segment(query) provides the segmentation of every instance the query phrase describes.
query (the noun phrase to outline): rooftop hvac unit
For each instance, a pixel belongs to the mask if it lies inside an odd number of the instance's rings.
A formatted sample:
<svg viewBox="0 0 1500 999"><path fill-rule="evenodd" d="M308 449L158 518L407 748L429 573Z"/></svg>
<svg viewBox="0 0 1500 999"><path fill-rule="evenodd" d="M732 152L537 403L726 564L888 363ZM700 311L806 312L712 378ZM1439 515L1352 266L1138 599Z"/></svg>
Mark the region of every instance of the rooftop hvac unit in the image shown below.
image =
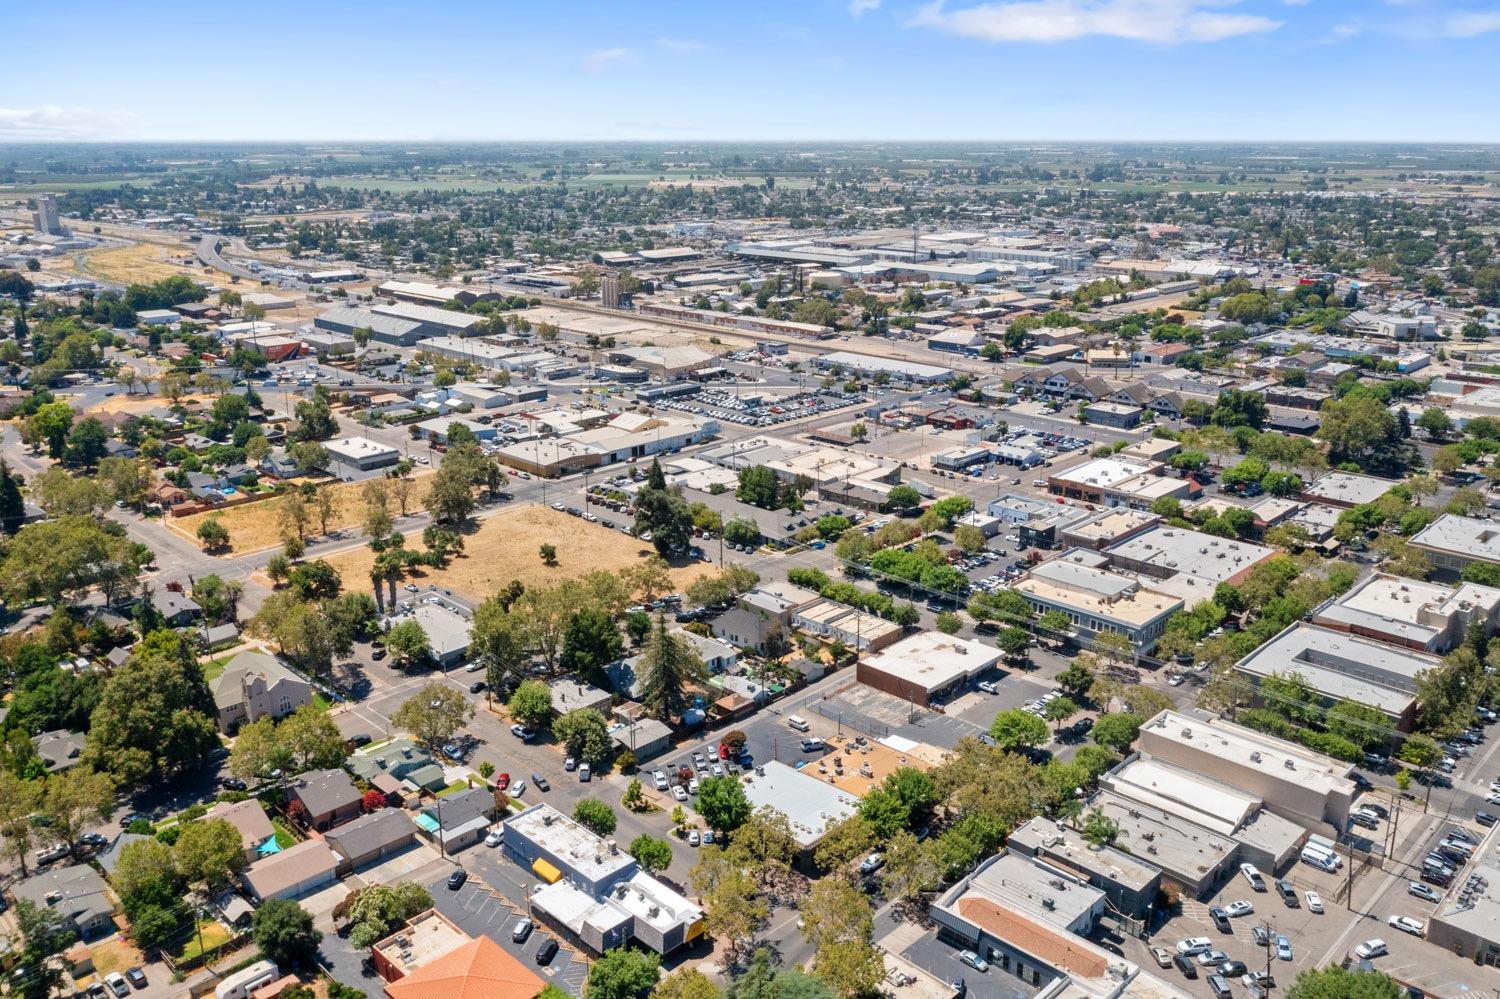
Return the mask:
<svg viewBox="0 0 1500 999"><path fill-rule="evenodd" d="M616 839L611 838L606 841L610 854L614 855L618 854L618 845Z"/></svg>
<svg viewBox="0 0 1500 999"><path fill-rule="evenodd" d="M1250 760L1255 763L1261 762L1261 754L1257 751L1253 751L1250 755Z"/></svg>
<svg viewBox="0 0 1500 999"><path fill-rule="evenodd" d="M1285 769L1294 770L1295 768L1295 763L1293 759L1287 758L1284 763Z"/></svg>
<svg viewBox="0 0 1500 999"><path fill-rule="evenodd" d="M1054 899L1050 897L1044 897L1042 900L1042 904L1043 908L1049 911L1055 910L1056 906L1056 903Z"/></svg>
<svg viewBox="0 0 1500 999"><path fill-rule="evenodd" d="M545 826L550 826L553 822L554 816L550 813L544 813L543 817L543 822Z"/></svg>
<svg viewBox="0 0 1500 999"><path fill-rule="evenodd" d="M648 907L648 913L649 917L654 918L658 917L661 911L659 905L653 904Z"/></svg>

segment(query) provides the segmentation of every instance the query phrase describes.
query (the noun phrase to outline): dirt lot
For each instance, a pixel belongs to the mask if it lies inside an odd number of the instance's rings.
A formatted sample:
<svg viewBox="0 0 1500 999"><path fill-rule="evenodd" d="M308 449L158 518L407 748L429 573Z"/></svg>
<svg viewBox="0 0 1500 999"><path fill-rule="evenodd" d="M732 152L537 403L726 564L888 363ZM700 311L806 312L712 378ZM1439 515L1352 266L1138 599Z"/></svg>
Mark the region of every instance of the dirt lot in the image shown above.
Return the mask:
<svg viewBox="0 0 1500 999"><path fill-rule="evenodd" d="M189 247L176 250L158 244L140 243L131 246L106 249L84 255L80 270L87 275L122 284L153 282L180 274L186 274L198 281L223 284L228 278L215 272L205 273Z"/></svg>
<svg viewBox="0 0 1500 999"><path fill-rule="evenodd" d="M218 553L222 555L242 554L278 547L282 544L278 502L274 499L229 508L221 512L210 511L181 518L167 518L169 528L195 541L197 528L206 518L218 516L230 535L230 551ZM363 483L332 483L335 501L334 515L329 522L330 532L359 525L363 519L364 506L361 494ZM414 473L408 512L418 512L422 507L421 499L428 487L422 476L431 475L430 471ZM312 531L317 532L320 526L314 513ZM393 499L391 504L393 517L400 512Z"/></svg>
<svg viewBox="0 0 1500 999"><path fill-rule="evenodd" d="M478 600L488 596L516 578L528 587L546 586L599 569L615 571L637 563L652 554L651 546L629 536L535 504L516 507L485 519L477 531L465 537L466 552L443 570L418 570L410 578L439 585ZM366 547L329 558L343 578L347 589L367 589L374 554ZM679 590L702 574L717 571L706 563L692 563L672 570L673 585ZM538 555L542 543L551 543L557 548L557 565L545 566Z"/></svg>
<svg viewBox="0 0 1500 999"><path fill-rule="evenodd" d="M166 396L138 391L132 394L119 394L105 399L88 410L89 413L118 413L137 414L144 413L157 408L171 405ZM212 406L215 399L211 394L183 396L182 403L190 410L199 407L207 408Z"/></svg>

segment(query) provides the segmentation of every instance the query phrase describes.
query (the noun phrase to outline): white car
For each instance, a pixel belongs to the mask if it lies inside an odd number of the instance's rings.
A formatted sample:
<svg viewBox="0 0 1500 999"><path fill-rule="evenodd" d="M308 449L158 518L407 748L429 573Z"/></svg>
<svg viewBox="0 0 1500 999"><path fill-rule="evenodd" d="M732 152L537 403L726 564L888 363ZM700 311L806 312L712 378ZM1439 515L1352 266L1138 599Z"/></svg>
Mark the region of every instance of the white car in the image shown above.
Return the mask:
<svg viewBox="0 0 1500 999"><path fill-rule="evenodd" d="M657 790L664 791L668 789L668 781L664 771L659 769L654 771L652 776L654 785Z"/></svg>
<svg viewBox="0 0 1500 999"><path fill-rule="evenodd" d="M503 839L502 832L497 829L491 831L486 837L484 841L485 845L492 848L499 846Z"/></svg>
<svg viewBox="0 0 1500 999"><path fill-rule="evenodd" d="M1366 960L1382 956L1388 953L1387 944L1382 940L1377 938L1362 942L1354 948L1354 953L1359 957Z"/></svg>
<svg viewBox="0 0 1500 999"><path fill-rule="evenodd" d="M1186 956L1194 956L1205 952L1211 949L1212 941L1206 937L1196 937L1180 940L1176 946L1177 953Z"/></svg>
<svg viewBox="0 0 1500 999"><path fill-rule="evenodd" d="M1306 902L1308 910L1316 914L1322 914L1324 911L1323 904L1320 896L1316 891L1309 890L1305 892Z"/></svg>
<svg viewBox="0 0 1500 999"><path fill-rule="evenodd" d="M1389 925L1409 934L1420 937L1425 934L1425 922L1404 915L1392 915L1388 921Z"/></svg>
<svg viewBox="0 0 1500 999"><path fill-rule="evenodd" d="M688 800L689 796L685 788L681 784L672 785L672 793L674 798L680 802Z"/></svg>
<svg viewBox="0 0 1500 999"><path fill-rule="evenodd" d="M1240 872L1255 892L1265 892L1267 889L1263 876L1254 865L1247 863L1240 864Z"/></svg>
<svg viewBox="0 0 1500 999"><path fill-rule="evenodd" d="M1250 902L1242 900L1238 900L1231 903L1225 907L1226 914L1231 917L1239 917L1252 914L1254 910Z"/></svg>

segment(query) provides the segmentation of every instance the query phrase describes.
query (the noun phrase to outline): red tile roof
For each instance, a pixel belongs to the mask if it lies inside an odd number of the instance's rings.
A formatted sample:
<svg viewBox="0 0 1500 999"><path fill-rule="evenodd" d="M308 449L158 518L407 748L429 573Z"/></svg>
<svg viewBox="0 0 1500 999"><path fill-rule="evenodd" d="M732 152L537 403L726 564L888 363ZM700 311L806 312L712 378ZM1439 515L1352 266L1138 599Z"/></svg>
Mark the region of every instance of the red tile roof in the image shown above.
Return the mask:
<svg viewBox="0 0 1500 999"><path fill-rule="evenodd" d="M397 981L387 984L385 990L390 999L533 999L541 993L545 982L489 938L481 936L434 960Z"/></svg>

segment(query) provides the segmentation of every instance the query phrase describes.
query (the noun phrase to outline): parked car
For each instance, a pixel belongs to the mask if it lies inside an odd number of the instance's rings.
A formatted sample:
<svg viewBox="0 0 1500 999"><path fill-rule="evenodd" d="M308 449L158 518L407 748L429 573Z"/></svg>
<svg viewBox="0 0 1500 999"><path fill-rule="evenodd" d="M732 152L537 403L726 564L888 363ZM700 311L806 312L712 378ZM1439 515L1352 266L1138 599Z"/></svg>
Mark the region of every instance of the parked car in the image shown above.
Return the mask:
<svg viewBox="0 0 1500 999"><path fill-rule="evenodd" d="M137 966L129 969L125 972L125 976L132 986L139 990L145 989L148 985L148 979L141 967Z"/></svg>
<svg viewBox="0 0 1500 999"><path fill-rule="evenodd" d="M468 877L468 872L461 867L452 873L447 881L447 886L449 890L456 890L462 887Z"/></svg>
<svg viewBox="0 0 1500 999"><path fill-rule="evenodd" d="M511 734L524 741L529 741L535 738L536 733L527 727L518 723L511 725L510 730Z"/></svg>
<svg viewBox="0 0 1500 999"><path fill-rule="evenodd" d="M512 940L516 943L524 943L534 929L534 922L529 918L522 918L516 922L512 930Z"/></svg>
<svg viewBox="0 0 1500 999"><path fill-rule="evenodd" d="M1164 948L1158 946L1150 948L1151 955L1159 967L1164 968L1169 968L1172 964L1172 954Z"/></svg>
<svg viewBox="0 0 1500 999"><path fill-rule="evenodd" d="M532 784L539 790L545 792L550 790L550 784L544 776L538 773L532 773L531 778Z"/></svg>
<svg viewBox="0 0 1500 999"><path fill-rule="evenodd" d="M1320 895L1316 892L1308 889L1305 893L1307 907L1310 912L1321 915L1324 911L1323 904Z"/></svg>
<svg viewBox="0 0 1500 999"><path fill-rule="evenodd" d="M1218 974L1212 974L1208 976L1207 982L1215 998L1216 999L1231 999L1232 992L1226 979L1222 976Z"/></svg>
<svg viewBox="0 0 1500 999"><path fill-rule="evenodd" d="M1267 888L1263 877L1254 865L1247 863L1242 863L1239 868L1242 875L1250 885L1255 892L1266 892Z"/></svg>
<svg viewBox="0 0 1500 999"><path fill-rule="evenodd" d="M555 939L549 938L545 939L535 954L535 961L537 965L544 966L550 963L557 954L559 947Z"/></svg>
<svg viewBox="0 0 1500 999"><path fill-rule="evenodd" d="M485 838L484 842L485 846L493 848L499 846L503 840L503 836L500 830L496 829L490 832Z"/></svg>
<svg viewBox="0 0 1500 999"><path fill-rule="evenodd" d="M1173 965L1187 978L1192 979L1196 979L1198 975L1197 969L1191 958L1183 954L1178 954L1173 956L1172 961Z"/></svg>
<svg viewBox="0 0 1500 999"><path fill-rule="evenodd" d="M1227 913L1224 909L1217 906L1209 907L1208 914L1211 920L1219 931L1223 933L1233 933L1233 928Z"/></svg>
<svg viewBox="0 0 1500 999"><path fill-rule="evenodd" d="M107 986L116 997L124 997L129 995L130 991L130 987L124 976L118 972L111 972L106 976L105 981Z"/></svg>
<svg viewBox="0 0 1500 999"><path fill-rule="evenodd" d="M1425 932L1425 922L1403 915L1392 915L1388 920L1388 924L1392 927L1415 936L1422 937Z"/></svg>
<svg viewBox="0 0 1500 999"><path fill-rule="evenodd" d="M1284 961L1289 961L1293 960L1293 950L1289 938L1284 934L1278 934L1275 939L1275 943L1277 958Z"/></svg>
<svg viewBox="0 0 1500 999"><path fill-rule="evenodd" d="M884 866L884 859L882 854L875 852L866 857L861 863L859 867L860 873L866 875L872 874Z"/></svg>
<svg viewBox="0 0 1500 999"><path fill-rule="evenodd" d="M1190 957L1195 957L1210 950L1213 942L1207 937L1191 937L1177 942L1176 949L1178 954Z"/></svg>
<svg viewBox="0 0 1500 999"><path fill-rule="evenodd" d="M1254 910L1252 904L1244 900L1237 900L1229 904L1224 911L1231 917L1240 917L1252 914Z"/></svg>
<svg viewBox="0 0 1500 999"><path fill-rule="evenodd" d="M1388 951L1387 945L1382 939L1374 938L1358 944L1354 949L1355 954L1362 959L1367 960L1386 955Z"/></svg>
<svg viewBox="0 0 1500 999"><path fill-rule="evenodd" d="M578 766L577 773L579 782L591 782L591 765L585 762Z"/></svg>
<svg viewBox="0 0 1500 999"><path fill-rule="evenodd" d="M958 960L962 963L982 973L986 973L989 968L989 964L975 952L971 950L964 950L958 956Z"/></svg>
<svg viewBox="0 0 1500 999"><path fill-rule="evenodd" d="M1426 901L1436 903L1441 900L1442 895L1427 884L1416 881L1408 883L1408 894Z"/></svg>

